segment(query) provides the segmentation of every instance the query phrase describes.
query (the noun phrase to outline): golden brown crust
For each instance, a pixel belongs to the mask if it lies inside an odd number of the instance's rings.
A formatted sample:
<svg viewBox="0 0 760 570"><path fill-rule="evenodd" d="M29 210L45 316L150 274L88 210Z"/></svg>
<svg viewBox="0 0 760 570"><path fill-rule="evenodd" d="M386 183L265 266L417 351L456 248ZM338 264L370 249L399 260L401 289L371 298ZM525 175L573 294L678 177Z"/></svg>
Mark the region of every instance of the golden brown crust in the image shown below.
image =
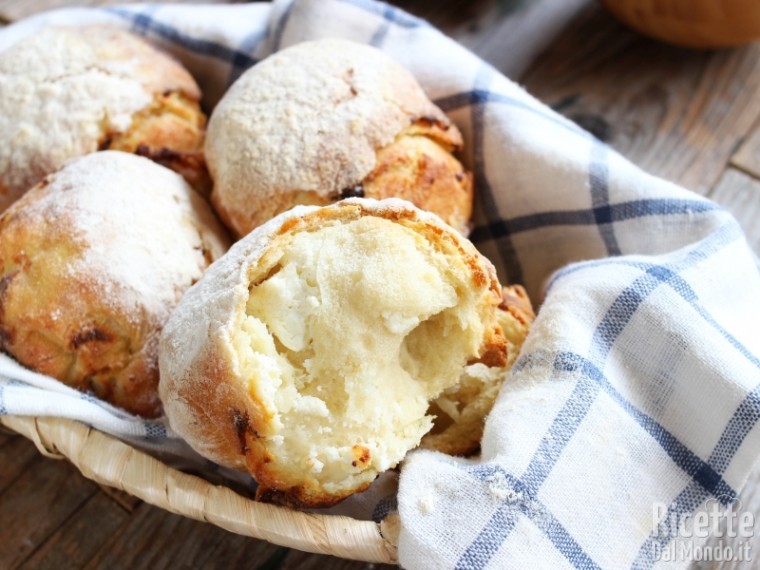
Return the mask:
<svg viewBox="0 0 760 570"><path fill-rule="evenodd" d="M205 196L210 195L211 181L206 166L203 152L206 118L200 107L199 100L182 91L173 91L169 90L154 95L153 103L133 115L131 128L123 132L105 132L99 145L100 150L110 149L133 153L146 157L180 174L197 190Z"/></svg>
<svg viewBox="0 0 760 570"><path fill-rule="evenodd" d="M377 49L343 40L327 39L297 45L277 53L251 68L233 85L210 117L206 153L214 185L211 201L224 221L239 237L295 204L326 205L346 197L402 197L435 214L460 231L466 231L472 205L472 178L451 153L462 148L462 136L444 113L429 100L418 83L407 71Z"/></svg>
<svg viewBox="0 0 760 570"><path fill-rule="evenodd" d="M200 150L203 144L205 118L198 105L200 90L190 74L177 62L133 34L106 26L46 27L0 53L0 73L3 85L0 95L0 190L0 212L46 175L59 169L67 160L107 148L135 151L143 147L144 154L161 158L168 152L177 153L182 159L162 160L202 190L209 182Z"/></svg>
<svg viewBox="0 0 760 570"><path fill-rule="evenodd" d="M472 176L450 152L461 145L461 136L455 127L425 120L418 120L392 143L377 151L377 163L374 169L361 183L364 195L369 198L381 199L396 197L408 200L418 207L436 214L464 235L468 235L473 201Z"/></svg>
<svg viewBox="0 0 760 570"><path fill-rule="evenodd" d="M163 323L182 291L201 275L203 268L223 251L227 241L209 209L178 176L146 160L110 150L78 159L31 190L0 216L0 347L24 365L143 417L157 417L162 412L158 396L158 337ZM150 251L145 258L130 251ZM106 200L92 199L102 193Z"/></svg>
<svg viewBox="0 0 760 570"><path fill-rule="evenodd" d="M503 288L502 297L502 302L499 308L504 311L508 311L512 316L520 322L526 325L530 325L535 318L535 313L530 300L526 291L522 285L515 284Z"/></svg>
<svg viewBox="0 0 760 570"><path fill-rule="evenodd" d="M399 200L380 202L350 199L328 208L300 207L278 216L237 243L224 258L211 267L202 280L186 294L163 330L160 353L160 393L171 428L179 434L199 453L221 464L250 472L259 484L258 499L301 507L322 507L332 505L353 493L363 490L371 483L372 476L352 487L326 490L308 473L295 474L284 470L269 439L280 434L273 421L275 412L256 395L247 378L243 378L233 338L245 314L253 272L272 266L273 242L291 235L371 216L387 219L408 227L442 251L457 251L468 269L466 274L483 305L483 316L501 303L500 287L493 268L466 239L442 224L435 216L422 212ZM504 336L495 326L483 342L482 352L501 353L500 361L506 357ZM351 463L358 471L373 461L369 449L355 444Z"/></svg>
<svg viewBox="0 0 760 570"><path fill-rule="evenodd" d="M366 490L372 483L368 483L339 494L325 495L323 491L302 486L288 487L284 491L276 479L272 487L260 484L256 492L256 500L263 502L279 504L295 508L305 509L312 508L326 508L331 507L352 495Z"/></svg>

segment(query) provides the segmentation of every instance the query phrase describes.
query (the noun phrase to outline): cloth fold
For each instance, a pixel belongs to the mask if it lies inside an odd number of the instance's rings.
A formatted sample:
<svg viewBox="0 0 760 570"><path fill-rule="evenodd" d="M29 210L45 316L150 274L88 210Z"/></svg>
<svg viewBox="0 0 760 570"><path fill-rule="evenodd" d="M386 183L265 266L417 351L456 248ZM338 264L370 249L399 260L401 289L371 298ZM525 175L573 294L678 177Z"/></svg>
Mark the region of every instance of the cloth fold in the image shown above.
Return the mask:
<svg viewBox="0 0 760 570"><path fill-rule="evenodd" d="M662 560L663 547L681 538L678 525L663 524L671 520L687 520L716 502L727 509L735 500L760 451L760 338L753 323L760 322L760 275L757 262L735 220L715 203L643 172L606 145L543 105L493 68L422 21L388 5L366 0L277 0L271 4L219 6L152 5L60 10L35 17L0 30L0 49L45 24L103 22L131 29L177 56L199 80L208 111L244 70L269 54L298 42L323 37L341 37L375 45L411 70L428 94L461 127L465 140L464 162L474 171L477 197L473 242L495 263L503 281L523 283L535 301L542 300L535 326L488 419L480 458L463 460L428 451L413 451L403 464L398 495L401 565L410 568L622 568L683 567L688 560ZM0 414L73 416L116 436L151 439L151 445L176 445L176 439L160 422L146 423L29 372L5 358L0 361ZM377 518L387 513L396 502L386 493L370 504Z"/></svg>

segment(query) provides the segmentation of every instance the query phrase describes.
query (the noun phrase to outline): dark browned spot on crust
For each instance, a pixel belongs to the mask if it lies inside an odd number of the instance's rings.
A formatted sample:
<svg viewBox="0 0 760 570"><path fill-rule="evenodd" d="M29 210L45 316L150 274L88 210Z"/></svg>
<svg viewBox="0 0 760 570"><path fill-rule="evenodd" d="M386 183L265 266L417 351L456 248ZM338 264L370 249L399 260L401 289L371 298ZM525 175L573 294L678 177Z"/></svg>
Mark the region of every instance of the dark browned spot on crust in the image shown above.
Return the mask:
<svg viewBox="0 0 760 570"><path fill-rule="evenodd" d="M110 334L96 327L91 328L80 331L73 336L69 342L69 346L71 350L76 350L83 344L91 342L107 342L113 340L113 336Z"/></svg>
<svg viewBox="0 0 760 570"><path fill-rule="evenodd" d="M341 190L334 199L337 200L341 200L351 198L364 198L365 194L362 184L356 184L358 185Z"/></svg>
<svg viewBox="0 0 760 570"><path fill-rule="evenodd" d="M461 182L465 180L466 176L464 172L457 172L455 175L457 181Z"/></svg>
<svg viewBox="0 0 760 570"><path fill-rule="evenodd" d="M98 151L108 150L112 144L113 138L112 134L106 134L99 142L98 147Z"/></svg>
<svg viewBox="0 0 760 570"><path fill-rule="evenodd" d="M364 446L360 445L355 445L351 448L356 460L351 462L354 467L360 466L363 468L367 466L370 462L371 456L369 449Z"/></svg>
<svg viewBox="0 0 760 570"><path fill-rule="evenodd" d="M155 148L141 142L135 149L135 154L149 159L176 172L181 175L194 187L202 193L207 193L208 188L204 187L208 183L210 186L210 180L205 180L208 176L207 168L202 153L193 151L182 152L165 147Z"/></svg>
<svg viewBox="0 0 760 570"><path fill-rule="evenodd" d="M418 117L410 117L410 123L421 123L430 126L435 126L445 131L449 129L451 125L447 122L445 122L437 117L430 115L425 115Z"/></svg>
<svg viewBox="0 0 760 570"><path fill-rule="evenodd" d="M507 349L506 342L503 338L501 343L495 343L489 346L484 354L477 360L474 362L479 362L489 367L496 367L501 368L507 365Z"/></svg>
<svg viewBox="0 0 760 570"><path fill-rule="evenodd" d="M257 489L255 499L260 502L279 504L295 508L324 508L334 506L349 496L355 494L365 491L369 487L371 483L366 483L354 489L344 491L337 495L329 495L322 493L315 493L302 485L280 490L261 484Z"/></svg>
<svg viewBox="0 0 760 570"><path fill-rule="evenodd" d="M13 344L13 334L11 330L5 328L4 326L0 325L0 349L7 350L9 346Z"/></svg>
<svg viewBox="0 0 760 570"><path fill-rule="evenodd" d="M283 493L275 489L271 488L266 488L261 485L259 485L256 491L255 499L260 502L267 503L275 503L282 502Z"/></svg>
<svg viewBox="0 0 760 570"><path fill-rule="evenodd" d="M0 318L2 318L4 314L4 308L8 289L12 281L18 273L18 271L16 271L3 276L0 280Z"/></svg>
<svg viewBox="0 0 760 570"><path fill-rule="evenodd" d="M114 378L97 378L93 376L85 376L83 381L86 392L102 399L110 399L113 392Z"/></svg>
<svg viewBox="0 0 760 570"><path fill-rule="evenodd" d="M212 253L205 243L202 244L193 248L197 251L200 251L206 265L207 266L211 265L214 261ZM197 282L197 279L193 279L193 283Z"/></svg>
<svg viewBox="0 0 760 570"><path fill-rule="evenodd" d="M214 260L213 255L210 249L204 245L201 251L207 266L212 264Z"/></svg>
<svg viewBox="0 0 760 570"><path fill-rule="evenodd" d="M529 324L535 317L535 313L533 309L532 304L524 288L519 285L512 285L502 289L502 301L498 309L508 312L520 322L523 324Z"/></svg>
<svg viewBox="0 0 760 570"><path fill-rule="evenodd" d="M244 414L240 410L234 409L232 410L233 422L240 446L241 453L244 455L248 452L248 447L246 438L246 434L250 429L249 416L247 410Z"/></svg>
<svg viewBox="0 0 760 570"><path fill-rule="evenodd" d="M135 150L135 154L145 157L160 163L167 162L173 162L182 159L186 153L182 153L166 147L161 147L156 149L145 144L139 144Z"/></svg>
<svg viewBox="0 0 760 570"><path fill-rule="evenodd" d="M353 68L349 68L343 75L343 81L348 85L349 89L349 96L341 98L335 101L336 106L337 105L345 101L358 95L358 91L354 84L354 76L355 72Z"/></svg>

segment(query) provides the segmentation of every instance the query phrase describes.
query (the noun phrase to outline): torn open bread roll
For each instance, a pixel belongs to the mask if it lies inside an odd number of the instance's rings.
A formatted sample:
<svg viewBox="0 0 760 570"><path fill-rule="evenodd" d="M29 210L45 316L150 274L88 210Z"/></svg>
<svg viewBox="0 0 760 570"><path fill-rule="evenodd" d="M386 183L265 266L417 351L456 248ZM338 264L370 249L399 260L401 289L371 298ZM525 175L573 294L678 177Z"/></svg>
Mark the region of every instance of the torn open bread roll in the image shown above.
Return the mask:
<svg viewBox="0 0 760 570"><path fill-rule="evenodd" d="M403 198L436 215L466 235L472 210L472 176L451 153L462 149L462 137L458 129L438 107L430 101L414 77L384 53L370 46L339 39L325 39L299 44L272 55L243 74L215 108L209 121L206 156L214 183L211 199L221 218L240 237L277 214L299 204L326 205L348 197Z"/></svg>
<svg viewBox="0 0 760 570"><path fill-rule="evenodd" d="M100 150L119 150L143 155L180 173L197 189L202 191L210 185L202 153L206 118L199 106L200 90L191 75L177 62L133 34L106 26L46 27L0 52L0 212L47 175L59 169L67 160Z"/></svg>
<svg viewBox="0 0 760 570"><path fill-rule="evenodd" d="M435 217L402 200L350 199L325 208L299 207L278 216L241 240L189 290L163 330L160 349L160 393L170 426L200 453L223 465L249 471L259 483L258 497L299 506L328 506L368 486L382 472L397 465L431 428L433 419L427 412L431 400L458 383L466 366L479 361L490 367L506 365L506 343L494 311L503 299L493 266L465 238Z"/></svg>

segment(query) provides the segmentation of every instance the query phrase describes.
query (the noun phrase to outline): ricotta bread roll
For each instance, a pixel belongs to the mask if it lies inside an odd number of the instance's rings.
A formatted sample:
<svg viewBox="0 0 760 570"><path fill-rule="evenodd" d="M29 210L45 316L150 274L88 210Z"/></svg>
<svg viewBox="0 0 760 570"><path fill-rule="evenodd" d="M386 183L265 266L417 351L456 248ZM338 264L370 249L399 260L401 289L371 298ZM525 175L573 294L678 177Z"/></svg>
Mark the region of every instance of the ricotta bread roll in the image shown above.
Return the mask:
<svg viewBox="0 0 760 570"><path fill-rule="evenodd" d="M177 174L142 157L116 151L104 151L73 160L60 171L47 177L0 216L0 347L25 365L144 417L156 417L162 412L158 396L158 338L163 324L185 290L200 277L206 266L224 253L229 242L207 203Z"/></svg>
<svg viewBox="0 0 760 570"><path fill-rule="evenodd" d="M422 439L421 446L453 455L470 455L478 451L482 439L485 419L491 410L509 370L517 359L535 316L531 303L523 287L513 285L503 288L501 305L497 309L496 316L506 340L507 352L506 365L490 367L480 362L468 365L458 383L444 391L431 405L428 413L435 416L434 428Z"/></svg>
<svg viewBox="0 0 760 570"><path fill-rule="evenodd" d="M66 160L100 150L111 149L142 154L178 171L200 190L210 185L202 154L205 118L199 106L200 90L190 74L179 64L138 37L118 29L100 26L45 28L0 53L0 212L46 175L59 169Z"/></svg>
<svg viewBox="0 0 760 570"><path fill-rule="evenodd" d="M325 208L299 207L280 215L243 238L188 291L164 328L160 348L160 393L170 426L202 455L225 466L249 471L259 483L258 498L304 507L325 507L369 486L378 474L397 465L409 449L416 447L434 420L427 412L431 400L458 383L466 366L479 361L490 367L506 365L506 344L494 310L503 301L494 268L467 240L436 217L400 200L349 199Z"/></svg>
<svg viewBox="0 0 760 570"><path fill-rule="evenodd" d="M206 156L213 181L212 202L223 220L239 237L296 204L326 205L346 197L405 198L421 208L438 214L443 220L466 235L472 208L472 177L451 153L462 148L461 134L441 110L430 101L412 75L376 48L343 40L329 39L299 44L272 55L243 74L216 107L209 121Z"/></svg>

